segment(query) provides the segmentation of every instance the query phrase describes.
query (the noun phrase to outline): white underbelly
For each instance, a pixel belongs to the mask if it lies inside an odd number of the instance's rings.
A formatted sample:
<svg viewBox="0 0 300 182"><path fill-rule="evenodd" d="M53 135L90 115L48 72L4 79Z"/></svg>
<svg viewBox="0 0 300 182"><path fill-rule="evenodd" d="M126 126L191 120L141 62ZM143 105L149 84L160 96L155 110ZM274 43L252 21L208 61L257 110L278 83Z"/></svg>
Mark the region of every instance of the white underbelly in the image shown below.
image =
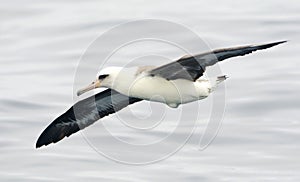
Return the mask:
<svg viewBox="0 0 300 182"><path fill-rule="evenodd" d="M202 83L197 81L193 82L188 80L180 79L169 81L163 78L159 77L150 77L146 76L138 79L131 84L128 88L120 92L124 92L127 90L125 94L130 96L153 101L165 103L172 107L176 107L180 104L186 103L194 101L205 98L209 95L209 85L205 82Z"/></svg>

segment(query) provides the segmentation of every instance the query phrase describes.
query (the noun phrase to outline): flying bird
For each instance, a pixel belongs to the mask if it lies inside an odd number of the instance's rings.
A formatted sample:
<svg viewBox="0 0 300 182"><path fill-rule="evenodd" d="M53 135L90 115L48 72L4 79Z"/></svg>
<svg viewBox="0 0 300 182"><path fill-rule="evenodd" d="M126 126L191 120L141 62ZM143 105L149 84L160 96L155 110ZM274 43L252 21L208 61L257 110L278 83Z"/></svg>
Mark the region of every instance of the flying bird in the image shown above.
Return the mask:
<svg viewBox="0 0 300 182"><path fill-rule="evenodd" d="M215 50L210 52L203 53L192 56L185 56L175 61L158 67L152 66L145 66L125 68L119 67L108 67L101 70L99 76L87 87L82 89L77 92L78 96L95 88L104 87L108 89L95 95L82 100L76 103L68 110L53 121L41 134L36 143L36 148L53 143L55 143L92 124L98 120L108 115L116 112L131 104L145 100L164 103L173 108L177 108L179 105L203 99L209 96L216 87L220 83L227 78L224 74L213 79L206 79L202 77L205 72L206 68L226 59L233 57L246 55L255 51L269 48L287 41L280 41L266 44L242 46Z"/></svg>

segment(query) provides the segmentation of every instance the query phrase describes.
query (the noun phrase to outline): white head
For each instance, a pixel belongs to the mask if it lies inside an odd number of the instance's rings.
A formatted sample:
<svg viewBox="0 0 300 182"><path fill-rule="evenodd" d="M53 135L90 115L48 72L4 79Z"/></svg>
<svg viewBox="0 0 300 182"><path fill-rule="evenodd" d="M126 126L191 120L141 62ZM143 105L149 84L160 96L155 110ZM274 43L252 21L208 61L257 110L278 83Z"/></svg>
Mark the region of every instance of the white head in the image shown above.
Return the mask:
<svg viewBox="0 0 300 182"><path fill-rule="evenodd" d="M109 67L102 69L99 73L96 80L91 83L91 84L84 88L77 91L77 94L78 96L88 91L93 90L93 89L102 87L111 88L114 81L120 72L121 72L122 68L120 67Z"/></svg>

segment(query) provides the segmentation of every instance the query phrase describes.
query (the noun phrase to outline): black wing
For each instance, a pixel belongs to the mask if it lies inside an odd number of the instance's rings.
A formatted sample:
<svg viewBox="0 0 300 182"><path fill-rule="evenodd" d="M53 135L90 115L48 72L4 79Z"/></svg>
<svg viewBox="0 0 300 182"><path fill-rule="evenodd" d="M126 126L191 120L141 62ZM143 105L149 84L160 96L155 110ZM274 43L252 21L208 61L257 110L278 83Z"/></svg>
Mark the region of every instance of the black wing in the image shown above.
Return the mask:
<svg viewBox="0 0 300 182"><path fill-rule="evenodd" d="M216 63L232 57L241 56L251 53L255 51L269 48L287 41L279 41L281 42L268 43L270 44L254 45L245 46L230 48L220 49L205 53L199 54L194 56L184 57L176 61L159 67L154 69L149 72L152 76L159 76L168 79L168 80L183 79L194 81L201 77L205 71L205 67L213 65Z"/></svg>
<svg viewBox="0 0 300 182"><path fill-rule="evenodd" d="M136 102L141 101L141 99L129 97L110 89L108 89L95 95L87 98L78 102L63 114L53 121L42 133L38 139L36 145L36 149L44 145L47 145L51 143L55 143L67 136L67 137L76 132L94 123L99 119L116 112L127 106Z"/></svg>

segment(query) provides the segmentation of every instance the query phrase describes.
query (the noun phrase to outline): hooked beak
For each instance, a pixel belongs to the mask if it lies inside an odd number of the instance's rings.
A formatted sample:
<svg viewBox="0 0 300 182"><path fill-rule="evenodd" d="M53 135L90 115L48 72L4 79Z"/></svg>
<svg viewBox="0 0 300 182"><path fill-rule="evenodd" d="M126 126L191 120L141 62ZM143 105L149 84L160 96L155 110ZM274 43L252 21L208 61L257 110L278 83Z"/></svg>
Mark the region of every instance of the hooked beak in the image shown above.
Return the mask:
<svg viewBox="0 0 300 182"><path fill-rule="evenodd" d="M91 83L91 84L84 88L77 91L77 96L79 96L86 92L87 92L96 88L99 88L100 86L101 85L99 80L97 80Z"/></svg>

